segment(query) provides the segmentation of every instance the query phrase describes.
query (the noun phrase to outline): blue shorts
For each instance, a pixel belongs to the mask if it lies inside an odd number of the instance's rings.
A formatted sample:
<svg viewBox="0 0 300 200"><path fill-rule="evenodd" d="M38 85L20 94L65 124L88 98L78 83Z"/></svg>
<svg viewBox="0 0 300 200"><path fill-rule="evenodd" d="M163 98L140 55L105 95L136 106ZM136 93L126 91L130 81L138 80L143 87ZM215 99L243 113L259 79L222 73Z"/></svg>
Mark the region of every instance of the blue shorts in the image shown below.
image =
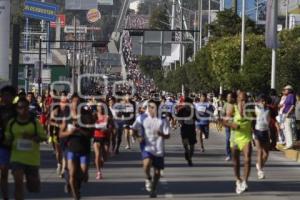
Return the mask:
<svg viewBox="0 0 300 200"><path fill-rule="evenodd" d="M9 165L10 161L10 150L5 148L0 148L0 165Z"/></svg>
<svg viewBox="0 0 300 200"><path fill-rule="evenodd" d="M152 166L156 169L158 169L163 170L164 168L164 157L160 157L152 155L152 154L146 151L142 151L142 156L143 160L147 159L151 159L152 161Z"/></svg>
<svg viewBox="0 0 300 200"><path fill-rule="evenodd" d="M90 161L90 157L89 154L85 154L70 152L72 151L67 151L66 154L67 160L78 161L80 161L80 164L84 164L89 165Z"/></svg>

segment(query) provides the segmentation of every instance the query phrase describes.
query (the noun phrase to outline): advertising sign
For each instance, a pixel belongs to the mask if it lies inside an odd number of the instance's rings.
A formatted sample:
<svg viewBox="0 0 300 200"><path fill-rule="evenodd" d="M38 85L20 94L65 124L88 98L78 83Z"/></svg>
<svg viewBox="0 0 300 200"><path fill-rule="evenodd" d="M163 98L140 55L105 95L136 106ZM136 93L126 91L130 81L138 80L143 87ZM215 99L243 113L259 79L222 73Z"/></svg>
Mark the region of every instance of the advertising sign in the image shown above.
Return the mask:
<svg viewBox="0 0 300 200"><path fill-rule="evenodd" d="M24 11L24 16L30 18L31 18L48 21L56 21L56 13L58 12L59 8L57 5L53 4L46 3L28 0L26 2L25 0Z"/></svg>
<svg viewBox="0 0 300 200"><path fill-rule="evenodd" d="M86 16L89 23L94 23L101 19L101 14L99 10L95 8L93 9L91 9L88 11Z"/></svg>
<svg viewBox="0 0 300 200"><path fill-rule="evenodd" d="M113 5L113 3L114 5L113 0L98 0L98 4L101 5Z"/></svg>
<svg viewBox="0 0 300 200"><path fill-rule="evenodd" d="M55 22L51 22L50 25L51 28L56 28L56 26L58 19L59 19L61 27L62 28L64 28L66 24L66 16L62 14L58 14L60 15L57 15L57 20Z"/></svg>
<svg viewBox="0 0 300 200"><path fill-rule="evenodd" d="M93 8L97 8L98 4L97 6L97 0L66 0L65 3L65 9L68 10L88 10Z"/></svg>

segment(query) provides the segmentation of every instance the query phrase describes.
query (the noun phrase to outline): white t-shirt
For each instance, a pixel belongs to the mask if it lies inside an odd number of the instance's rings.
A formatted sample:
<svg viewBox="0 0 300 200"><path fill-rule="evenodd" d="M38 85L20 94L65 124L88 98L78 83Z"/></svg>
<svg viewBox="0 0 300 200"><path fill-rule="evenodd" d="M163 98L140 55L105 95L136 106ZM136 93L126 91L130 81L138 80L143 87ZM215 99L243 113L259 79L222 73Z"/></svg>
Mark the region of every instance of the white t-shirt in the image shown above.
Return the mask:
<svg viewBox="0 0 300 200"><path fill-rule="evenodd" d="M270 111L267 109L257 106L255 106L256 120L256 122L255 129L259 131L268 131L269 129L269 121Z"/></svg>
<svg viewBox="0 0 300 200"><path fill-rule="evenodd" d="M164 156L164 139L160 136L158 135L158 131L159 132L165 135L169 135L170 130L170 126L168 121L163 119L160 119L156 117L152 117L147 114L143 114L139 116L138 116L135 122L132 127L133 129L138 130L140 134L144 137L145 142L145 146L144 150L147 152L151 153L153 156L162 157Z"/></svg>

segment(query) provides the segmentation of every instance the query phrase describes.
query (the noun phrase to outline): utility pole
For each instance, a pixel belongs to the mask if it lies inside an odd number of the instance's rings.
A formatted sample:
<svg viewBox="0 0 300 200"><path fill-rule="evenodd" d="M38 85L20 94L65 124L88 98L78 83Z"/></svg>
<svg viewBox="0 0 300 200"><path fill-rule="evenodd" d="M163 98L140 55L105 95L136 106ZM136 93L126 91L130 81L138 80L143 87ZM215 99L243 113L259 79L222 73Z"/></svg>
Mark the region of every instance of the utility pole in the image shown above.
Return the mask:
<svg viewBox="0 0 300 200"><path fill-rule="evenodd" d="M245 9L246 5L245 4L245 0L242 0L242 27L241 42L241 66L245 65L244 64L245 47Z"/></svg>
<svg viewBox="0 0 300 200"><path fill-rule="evenodd" d="M176 0L173 0L172 9L172 15L171 26L171 30L175 30L175 25L176 11Z"/></svg>
<svg viewBox="0 0 300 200"><path fill-rule="evenodd" d="M233 11L236 15L237 13L237 0L231 0L232 2L232 13Z"/></svg>
<svg viewBox="0 0 300 200"><path fill-rule="evenodd" d="M76 83L76 56L77 40L77 30L76 17L75 15L73 19L74 23L74 39L75 43L74 41L73 56L73 60L72 75L72 83L73 91L76 92L77 92Z"/></svg>
<svg viewBox="0 0 300 200"><path fill-rule="evenodd" d="M211 23L211 0L209 0L208 3L208 25L212 24ZM208 28L208 38L210 38L210 28Z"/></svg>
<svg viewBox="0 0 300 200"><path fill-rule="evenodd" d="M285 29L288 29L289 27L289 0L286 0L285 4L286 2L286 14L285 25Z"/></svg>
<svg viewBox="0 0 300 200"><path fill-rule="evenodd" d="M202 8L203 4L202 0L199 0L198 4L199 10L199 48L202 49L202 31L203 21L202 23L203 17L203 13Z"/></svg>

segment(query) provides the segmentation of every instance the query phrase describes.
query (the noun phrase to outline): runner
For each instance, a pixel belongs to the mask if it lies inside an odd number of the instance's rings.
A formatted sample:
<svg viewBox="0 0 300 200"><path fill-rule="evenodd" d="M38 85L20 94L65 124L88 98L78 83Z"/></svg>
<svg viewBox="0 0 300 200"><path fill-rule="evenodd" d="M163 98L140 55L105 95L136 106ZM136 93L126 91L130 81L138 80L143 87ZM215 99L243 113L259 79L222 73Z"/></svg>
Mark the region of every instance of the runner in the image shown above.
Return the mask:
<svg viewBox="0 0 300 200"><path fill-rule="evenodd" d="M26 184L28 192L35 193L40 192L40 178L39 174L40 158L40 147L39 142L46 141L47 137L45 132L38 120L32 117L29 111L29 101L24 98L20 98L17 104L17 116L11 119L8 124L5 133L5 142L11 146L11 158L10 158L12 173L14 178L15 186L15 199L20 200L24 199L24 189L23 180L26 176Z"/></svg>
<svg viewBox="0 0 300 200"><path fill-rule="evenodd" d="M111 129L109 122L109 117L107 111L105 111L105 104L99 103L97 106L97 112L95 118L96 119L94 135L94 143L93 145L95 153L95 163L97 172L96 173L96 179L99 180L103 178L103 172L102 170L104 165L104 161L106 161L109 153L109 146L110 140L109 129Z"/></svg>
<svg viewBox="0 0 300 200"><path fill-rule="evenodd" d="M234 167L234 171L236 180L236 194L240 194L244 192L249 188L247 184L250 173L251 167L251 158L252 148L251 144L252 138L252 124L251 119L247 118L245 109L246 107L246 103L247 97L245 92L241 91L238 94L237 103L230 111L228 108L226 116L224 120L224 125L232 129L231 136L231 148ZM240 153L242 152L244 156L244 175L241 179L240 170ZM233 122L230 121L233 117Z"/></svg>
<svg viewBox="0 0 300 200"><path fill-rule="evenodd" d="M132 101L129 96L131 94L127 94L124 99L123 104L124 102L124 108L123 115L125 120L123 121L125 122L123 126L123 130L125 135L125 137L127 144L125 148L126 149L131 149L131 138L133 143L135 142L135 138L131 136L133 135L132 132L131 128L130 128L135 120L135 116L136 108L135 102Z"/></svg>
<svg viewBox="0 0 300 200"><path fill-rule="evenodd" d="M270 139L269 134L270 115L270 111L267 107L267 97L264 95L260 95L258 99L258 102L255 108L256 118L255 133L254 131L255 136L255 140L257 151L257 162L256 164L258 179L264 179L265 175L263 169L268 158L269 152Z"/></svg>
<svg viewBox="0 0 300 200"><path fill-rule="evenodd" d="M2 195L2 197L4 200L8 199L8 173L9 165L10 151L10 147L4 144L5 134L6 129L8 121L16 116L16 111L15 106L13 103L13 101L16 95L16 89L10 86L6 86L1 89L1 95L0 116L0 170L1 174L0 187Z"/></svg>
<svg viewBox="0 0 300 200"><path fill-rule="evenodd" d="M165 120L160 119L157 117L158 113L158 105L154 100L149 100L148 105L148 113L143 120L137 121L136 122L133 127L134 130L142 130L139 139L141 143L143 162L143 166L146 177L145 186L146 190L150 192L150 197L153 198L157 197L156 191L157 187L160 177L160 172L164 167L164 139L168 139L170 136L169 130L170 131L169 123ZM154 175L153 180L151 174L151 167L155 168L154 169Z"/></svg>
<svg viewBox="0 0 300 200"><path fill-rule="evenodd" d="M55 152L57 164L57 168L56 172L59 177L63 178L64 174L64 171L66 167L66 162L63 155L65 148L65 141L59 137L60 128L62 121L63 118L65 118L69 117L70 113L70 109L68 106L68 100L66 96L61 96L60 102L57 106L53 100L51 108L49 108L50 116L49 135L50 133L51 140L48 141L51 142L51 143Z"/></svg>
<svg viewBox="0 0 300 200"><path fill-rule="evenodd" d="M110 132L111 132L111 139L110 137L111 143L111 151L114 152L116 148L117 138L117 130L116 132L118 125L116 122L116 111L114 107L116 100L114 97L109 97L108 99L108 103L107 103L109 108L110 114L111 112L110 120L113 124L112 128Z"/></svg>
<svg viewBox="0 0 300 200"><path fill-rule="evenodd" d="M198 98L196 98L195 102L196 114L197 118L196 125L196 129L199 134L200 143L202 151L203 152L205 151L203 139L208 139L209 137L209 130L210 118L212 115L214 110L210 103L207 100L207 95L204 93L200 95L200 99Z"/></svg>
<svg viewBox="0 0 300 200"><path fill-rule="evenodd" d="M185 152L185 158L188 163L189 166L193 166L192 158L194 153L194 147L197 142L196 135L196 128L195 124L196 118L195 109L193 104L193 100L187 97L185 100L186 105L183 106L185 107L180 108L177 115L180 119L179 122L181 125L180 133L181 133L182 142Z"/></svg>
<svg viewBox="0 0 300 200"><path fill-rule="evenodd" d="M224 106L224 116L226 116L226 112L227 113L231 110L232 110L236 101L236 93L229 93L227 96L227 100ZM225 161L230 161L232 158L230 143L231 131L230 127L225 127L226 139L226 156Z"/></svg>
<svg viewBox="0 0 300 200"><path fill-rule="evenodd" d="M63 120L60 133L60 137L66 139L66 148L67 166L69 174L69 185L74 199L80 199L80 194L81 182L88 182L88 169L90 158L90 140L93 132L90 128L94 123L92 114L87 107L82 107L78 114L77 109L80 104L80 100L77 94L72 95L71 110L71 120Z"/></svg>

